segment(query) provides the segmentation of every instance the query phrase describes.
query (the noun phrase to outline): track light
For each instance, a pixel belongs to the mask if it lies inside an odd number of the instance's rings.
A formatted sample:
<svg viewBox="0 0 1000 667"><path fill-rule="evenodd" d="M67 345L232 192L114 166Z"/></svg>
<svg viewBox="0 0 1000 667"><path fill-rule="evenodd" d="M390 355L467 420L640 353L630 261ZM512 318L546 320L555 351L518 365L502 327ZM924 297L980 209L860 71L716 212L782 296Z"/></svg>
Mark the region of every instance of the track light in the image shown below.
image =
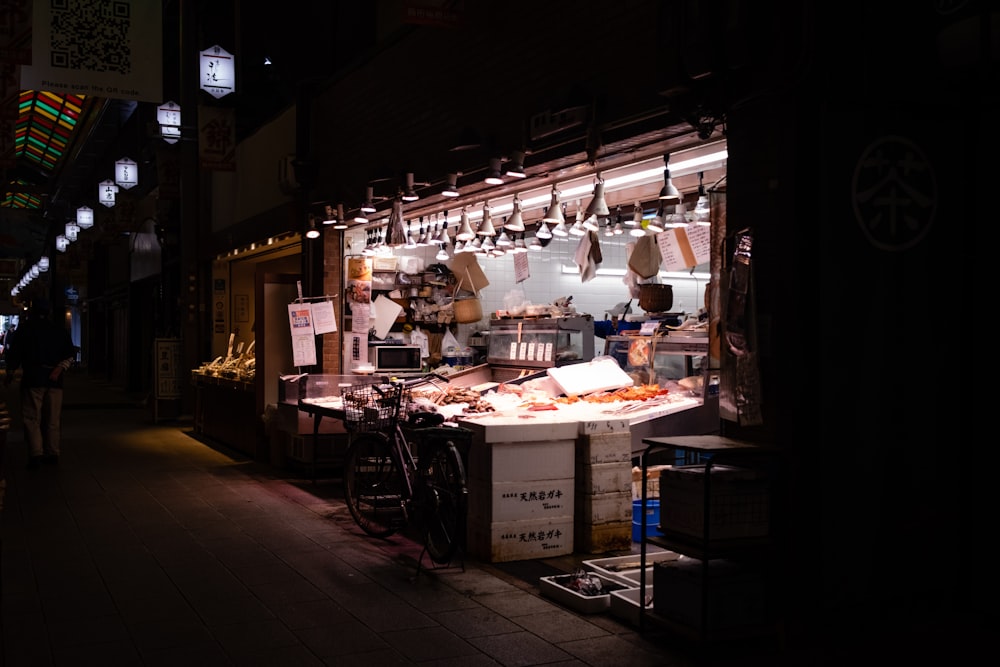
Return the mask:
<svg viewBox="0 0 1000 667"><path fill-rule="evenodd" d="M308 219L308 228L305 234L307 238L311 239L315 239L319 237L320 233L316 226L315 219L311 214Z"/></svg>
<svg viewBox="0 0 1000 667"><path fill-rule="evenodd" d="M542 221L536 231L535 236L540 239L551 239L553 235L544 221Z"/></svg>
<svg viewBox="0 0 1000 667"><path fill-rule="evenodd" d="M604 181L598 172L597 177L597 181L594 187L594 195L586 210L586 217L595 216L598 218L604 218L611 214L605 199L604 190Z"/></svg>
<svg viewBox="0 0 1000 667"><path fill-rule="evenodd" d="M452 173L447 175L446 179L446 183L440 193L443 197L458 197L460 193L457 187L457 173Z"/></svg>
<svg viewBox="0 0 1000 667"><path fill-rule="evenodd" d="M565 223L565 218L560 203L560 193L554 184L551 193L551 197L550 204L543 219L544 222L555 223Z"/></svg>
<svg viewBox="0 0 1000 667"><path fill-rule="evenodd" d="M419 199L419 195L415 192L414 176L412 172L407 172L405 176L405 188L402 195L402 200L408 202L416 201Z"/></svg>
<svg viewBox="0 0 1000 667"><path fill-rule="evenodd" d="M646 222L646 230L650 232L657 233L664 231L665 227L665 218L666 214L665 207L662 202L655 216Z"/></svg>
<svg viewBox="0 0 1000 667"><path fill-rule="evenodd" d="M526 229L523 221L521 207L521 201L515 193L512 204L513 208L511 216L505 223L504 228L516 232L522 232Z"/></svg>
<svg viewBox="0 0 1000 667"><path fill-rule="evenodd" d="M659 200L671 203L675 203L681 200L679 192L672 182L669 166L669 153L664 155L664 184L659 194Z"/></svg>
<svg viewBox="0 0 1000 667"><path fill-rule="evenodd" d="M476 233L480 236L483 236L488 238L496 235L496 231L492 222L492 218L489 203L484 204L482 220Z"/></svg>
<svg viewBox="0 0 1000 667"><path fill-rule="evenodd" d="M513 151L510 159L505 166L504 173L508 177L521 179L526 177L526 174L524 170L524 163L525 151Z"/></svg>
<svg viewBox="0 0 1000 667"><path fill-rule="evenodd" d="M324 218L322 222L323 225L333 225L338 222L337 215L333 206L329 205L326 205L324 210L325 214Z"/></svg>
<svg viewBox="0 0 1000 667"><path fill-rule="evenodd" d="M338 230L343 230L348 228L347 222L342 203L337 205L336 221L333 226L333 229Z"/></svg>
<svg viewBox="0 0 1000 667"><path fill-rule="evenodd" d="M500 185L504 182L500 171L501 161L500 157L494 157L489 160L489 166L484 182L490 185Z"/></svg>
<svg viewBox="0 0 1000 667"><path fill-rule="evenodd" d="M640 202L636 201L634 205L633 216L630 220L625 220L625 225L633 227L641 227L643 219L643 211Z"/></svg>
<svg viewBox="0 0 1000 667"><path fill-rule="evenodd" d="M463 241L468 241L473 239L476 237L476 233L472 229L467 212L466 208L463 207L461 214L459 228L456 234L456 239Z"/></svg>
<svg viewBox="0 0 1000 667"><path fill-rule="evenodd" d="M373 186L367 186L366 191L366 197L360 208L361 213L369 214L376 212L376 208L374 204L374 199Z"/></svg>
<svg viewBox="0 0 1000 667"><path fill-rule="evenodd" d="M583 223L583 210L581 205L581 201L577 200L577 207L575 217L575 221L569 229L569 233L575 236L584 236L588 230Z"/></svg>
<svg viewBox="0 0 1000 667"><path fill-rule="evenodd" d="M435 256L435 259L439 261L446 261L450 258L448 253L444 245L445 244L441 244L438 251Z"/></svg>

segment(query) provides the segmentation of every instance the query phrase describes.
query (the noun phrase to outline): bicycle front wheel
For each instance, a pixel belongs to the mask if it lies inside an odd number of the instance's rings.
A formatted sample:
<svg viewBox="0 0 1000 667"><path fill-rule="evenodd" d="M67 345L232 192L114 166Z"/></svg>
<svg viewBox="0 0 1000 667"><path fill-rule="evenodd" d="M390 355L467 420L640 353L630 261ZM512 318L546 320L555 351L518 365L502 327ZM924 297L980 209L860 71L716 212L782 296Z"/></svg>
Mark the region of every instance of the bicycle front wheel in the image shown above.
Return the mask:
<svg viewBox="0 0 1000 667"><path fill-rule="evenodd" d="M464 546L467 508L467 491L464 467L457 448L450 441L442 441L423 448L419 464L423 476L421 509L426 549L432 561L439 564L449 563L459 548Z"/></svg>
<svg viewBox="0 0 1000 667"><path fill-rule="evenodd" d="M405 484L401 466L390 439L380 433L371 432L358 435L352 441L346 453L344 468L344 482L345 500L354 521L366 533L375 537L386 537L396 532L404 523L403 495Z"/></svg>

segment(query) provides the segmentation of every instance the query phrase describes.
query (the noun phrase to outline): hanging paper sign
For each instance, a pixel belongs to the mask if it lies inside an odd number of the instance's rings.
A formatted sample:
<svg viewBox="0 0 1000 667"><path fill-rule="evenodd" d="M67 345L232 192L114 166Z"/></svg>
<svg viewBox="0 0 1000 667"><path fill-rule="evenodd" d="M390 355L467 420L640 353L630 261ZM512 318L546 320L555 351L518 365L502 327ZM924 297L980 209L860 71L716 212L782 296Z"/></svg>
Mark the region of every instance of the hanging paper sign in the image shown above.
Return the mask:
<svg viewBox="0 0 1000 667"><path fill-rule="evenodd" d="M101 204L110 208L115 206L117 194L120 188L111 180L105 180L99 184L98 198Z"/></svg>
<svg viewBox="0 0 1000 667"><path fill-rule="evenodd" d="M332 333L337 331L336 318L333 306L333 302L328 300L312 303L311 308L314 326L314 330L316 334Z"/></svg>
<svg viewBox="0 0 1000 667"><path fill-rule="evenodd" d="M520 253L514 254L513 260L515 273L515 282L520 283L526 280L530 277L530 273L528 257L527 253Z"/></svg>
<svg viewBox="0 0 1000 667"><path fill-rule="evenodd" d="M92 209L86 206L82 206L76 210L76 224L82 229L88 229L92 227L94 223L94 214Z"/></svg>
<svg viewBox="0 0 1000 667"><path fill-rule="evenodd" d="M218 99L236 91L235 82L235 64L233 55L216 45L200 53L200 63L201 89Z"/></svg>
<svg viewBox="0 0 1000 667"><path fill-rule="evenodd" d="M122 188L130 189L138 184L138 171L136 162L126 157L124 157L115 162L115 183Z"/></svg>
<svg viewBox="0 0 1000 667"><path fill-rule="evenodd" d="M316 364L316 354L312 312L309 303L293 303L288 305L288 310L292 344L293 362L294 366L308 366Z"/></svg>

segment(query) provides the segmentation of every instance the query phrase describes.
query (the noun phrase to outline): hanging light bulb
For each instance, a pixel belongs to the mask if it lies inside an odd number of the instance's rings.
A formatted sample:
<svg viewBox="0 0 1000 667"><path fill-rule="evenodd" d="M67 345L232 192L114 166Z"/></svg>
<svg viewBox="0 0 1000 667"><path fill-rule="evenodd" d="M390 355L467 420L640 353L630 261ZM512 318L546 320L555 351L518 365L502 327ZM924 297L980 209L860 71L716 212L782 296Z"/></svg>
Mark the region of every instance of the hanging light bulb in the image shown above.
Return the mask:
<svg viewBox="0 0 1000 667"><path fill-rule="evenodd" d="M563 219L559 222L551 229L553 236L558 237L567 237L569 233L569 226L566 225L565 218L565 211L560 207L560 214Z"/></svg>
<svg viewBox="0 0 1000 667"><path fill-rule="evenodd" d="M647 221L646 222L646 229L648 232L657 233L664 231L665 225L665 216L666 214L664 205L661 203L655 216Z"/></svg>
<svg viewBox="0 0 1000 667"><path fill-rule="evenodd" d="M346 218L344 214L343 204L337 204L337 221L333 224L333 229L338 230L344 230L348 227Z"/></svg>
<svg viewBox="0 0 1000 667"><path fill-rule="evenodd" d="M534 251L540 251L543 247L537 235L532 237L527 241L526 245L529 250Z"/></svg>
<svg viewBox="0 0 1000 667"><path fill-rule="evenodd" d="M419 196L415 190L414 175L411 171L405 174L405 189L403 192L402 197L403 201L411 202L419 200Z"/></svg>
<svg viewBox="0 0 1000 667"><path fill-rule="evenodd" d="M557 224L555 223L565 222L565 218L560 203L560 193L553 184L551 195L551 199L550 204L542 221Z"/></svg>
<svg viewBox="0 0 1000 667"><path fill-rule="evenodd" d="M625 221L625 225L635 227L641 227L643 219L643 211L639 201L635 201L634 206L633 215L631 219Z"/></svg>
<svg viewBox="0 0 1000 667"><path fill-rule="evenodd" d="M310 239L314 239L319 238L320 234L319 230L316 226L315 217L309 214L308 221L308 228L306 232L306 237Z"/></svg>
<svg viewBox="0 0 1000 667"><path fill-rule="evenodd" d="M513 212L509 219L505 221L504 227L509 230L516 232L522 232L526 229L523 221L521 207L521 201L515 193L513 200Z"/></svg>
<svg viewBox="0 0 1000 667"><path fill-rule="evenodd" d="M697 225L702 226L710 226L711 220L710 200L706 193L703 183L703 172L698 172L699 179L698 198L694 211L694 220Z"/></svg>
<svg viewBox="0 0 1000 667"><path fill-rule="evenodd" d="M452 198L460 196L460 193L457 187L457 181L458 173L447 174L445 185L440 192L441 196Z"/></svg>
<svg viewBox="0 0 1000 667"><path fill-rule="evenodd" d="M377 211L374 202L373 186L367 186L366 191L366 197L360 208L361 213L369 214Z"/></svg>
<svg viewBox="0 0 1000 667"><path fill-rule="evenodd" d="M497 235L492 221L491 210L488 202L484 204L482 220L477 231L478 235L487 237L491 237Z"/></svg>
<svg viewBox="0 0 1000 667"><path fill-rule="evenodd" d="M456 240L453 246L453 253L458 254L456 253L464 252L464 248L465 244L462 240Z"/></svg>
<svg viewBox="0 0 1000 667"><path fill-rule="evenodd" d="M403 248L409 249L413 249L417 247L417 244L412 234L411 227L411 223L407 220L406 227L406 241Z"/></svg>
<svg viewBox="0 0 1000 667"><path fill-rule="evenodd" d="M582 202L577 199L577 207L575 217L575 221L569 229L569 233L575 236L582 236L586 234L588 230L583 223L583 210L581 206Z"/></svg>
<svg viewBox="0 0 1000 667"><path fill-rule="evenodd" d="M584 225L589 231L597 231L599 228L599 221L608 217L610 213L604 194L604 181L598 172L597 177L597 181L594 188L594 194L586 210Z"/></svg>
<svg viewBox="0 0 1000 667"><path fill-rule="evenodd" d="M679 192L672 182L669 167L669 153L664 154L664 184L659 194L659 199L670 204L680 201L681 197Z"/></svg>
<svg viewBox="0 0 1000 667"><path fill-rule="evenodd" d="M501 161L500 157L495 157L489 159L489 167L484 182L490 185L500 185L504 183L500 169Z"/></svg>
<svg viewBox="0 0 1000 667"><path fill-rule="evenodd" d="M468 241L474 239L476 235L471 226L467 212L467 210L464 206L461 213L459 229L456 234L456 239L463 241Z"/></svg>
<svg viewBox="0 0 1000 667"><path fill-rule="evenodd" d="M484 252L491 252L496 246L494 242L490 236L484 236L480 248Z"/></svg>
<svg viewBox="0 0 1000 667"><path fill-rule="evenodd" d="M526 177L524 166L525 151L513 151L510 159L506 164L504 170L504 175L514 178L522 179Z"/></svg>
<svg viewBox="0 0 1000 667"><path fill-rule="evenodd" d="M538 227L535 233L535 236L540 239L551 239L553 235L549 229L545 221L543 220Z"/></svg>
<svg viewBox="0 0 1000 667"><path fill-rule="evenodd" d="M441 244L438 251L435 256L435 259L439 261L446 261L450 258L444 244Z"/></svg>

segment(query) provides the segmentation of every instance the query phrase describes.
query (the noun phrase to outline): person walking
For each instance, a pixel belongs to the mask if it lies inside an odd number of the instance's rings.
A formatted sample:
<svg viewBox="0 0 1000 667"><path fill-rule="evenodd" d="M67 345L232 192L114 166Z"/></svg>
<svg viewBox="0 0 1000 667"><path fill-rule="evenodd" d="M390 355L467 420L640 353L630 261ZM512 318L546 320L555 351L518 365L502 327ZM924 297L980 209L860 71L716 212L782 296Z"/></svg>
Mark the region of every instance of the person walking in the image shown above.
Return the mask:
<svg viewBox="0 0 1000 667"><path fill-rule="evenodd" d="M7 370L4 383L9 386L17 370L21 370L20 396L22 425L28 452L28 469L36 469L43 463L55 464L59 462L61 417L63 394L64 374L75 360L77 351L68 331L52 321L49 303L43 299L34 299L31 304L26 318L6 341Z"/></svg>

